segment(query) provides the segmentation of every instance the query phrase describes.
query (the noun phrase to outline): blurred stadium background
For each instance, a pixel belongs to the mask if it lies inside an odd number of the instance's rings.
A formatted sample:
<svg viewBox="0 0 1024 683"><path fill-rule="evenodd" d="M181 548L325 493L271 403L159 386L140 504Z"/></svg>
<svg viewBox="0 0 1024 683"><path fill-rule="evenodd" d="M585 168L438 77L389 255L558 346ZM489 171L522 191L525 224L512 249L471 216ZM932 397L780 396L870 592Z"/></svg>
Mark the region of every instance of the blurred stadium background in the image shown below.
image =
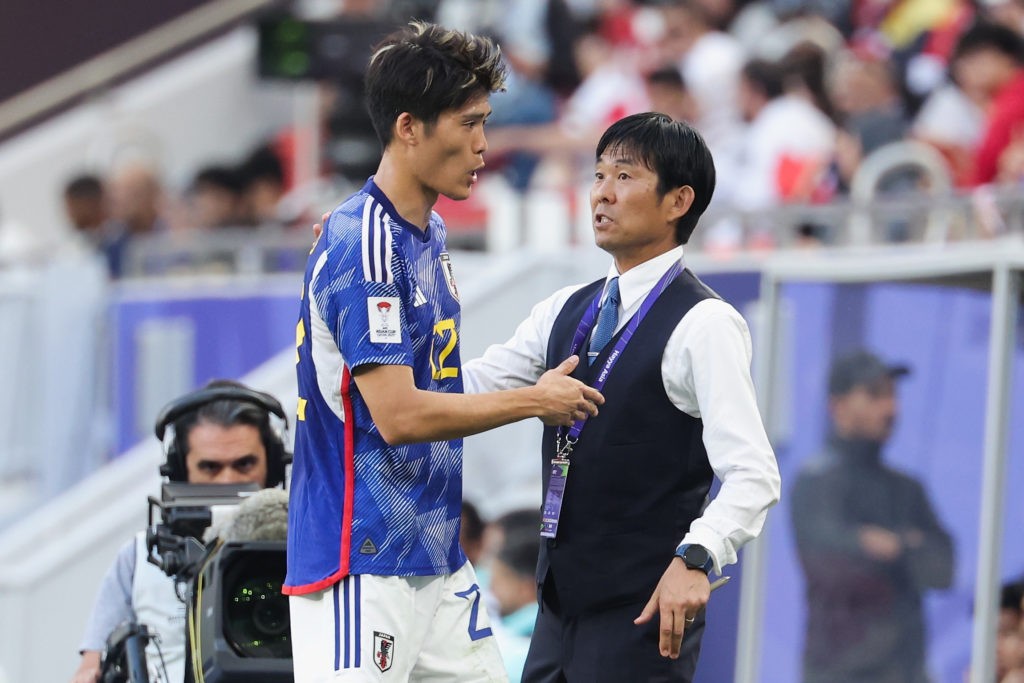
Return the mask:
<svg viewBox="0 0 1024 683"><path fill-rule="evenodd" d="M77 642L101 575L123 539L146 523L146 496L157 492L161 447L151 435L154 416L163 403L215 377L232 377L272 393L294 409L293 330L311 223L371 174L379 151L361 108L359 77L372 39L414 16L496 35L515 74L508 93L495 96L488 169L469 202L442 201L463 300L463 353L469 358L510 335L532 304L558 287L603 275L607 258L592 245L587 197L593 145L604 126L622 115L653 108L694 121L710 141L719 170L719 193L686 252L689 265L746 316L755 339L755 380L784 478L784 493L761 540L745 551L729 588L715 595L698 681L798 682L805 608L785 497L794 472L820 445L827 427L825 382L831 358L861 346L914 368L901 387L902 416L886 458L922 481L957 544L955 586L928 595L929 667L937 683L992 682L997 586L1024 573L1024 403L1015 400L1024 381L1020 310L1024 261L1024 121L1001 148L989 178L976 173L994 99L958 68L957 40L976 22L993 22L1024 33L1022 0L535 0L180 0L146 3L5 0L0 15L0 449L0 682L49 682L69 679L77 659ZM539 502L538 427L523 423L467 440L465 494L487 518Z"/></svg>

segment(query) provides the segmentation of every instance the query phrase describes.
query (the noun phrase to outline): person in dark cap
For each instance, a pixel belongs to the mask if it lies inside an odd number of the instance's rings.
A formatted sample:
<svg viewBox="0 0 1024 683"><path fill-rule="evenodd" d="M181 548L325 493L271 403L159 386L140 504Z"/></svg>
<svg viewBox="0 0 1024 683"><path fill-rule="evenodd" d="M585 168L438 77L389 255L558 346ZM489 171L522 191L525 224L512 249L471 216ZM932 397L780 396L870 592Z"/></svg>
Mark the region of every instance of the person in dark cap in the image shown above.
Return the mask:
<svg viewBox="0 0 1024 683"><path fill-rule="evenodd" d="M881 452L892 433L898 412L895 381L909 373L909 367L885 363L874 354L860 351L835 359L829 378L829 410L833 427L822 453L805 464L795 482L790 503L798 554L805 573L808 604L803 670L803 683L926 683L926 644L922 600L924 590L949 588L953 579L954 551L951 538L936 516L921 483L883 463Z"/></svg>

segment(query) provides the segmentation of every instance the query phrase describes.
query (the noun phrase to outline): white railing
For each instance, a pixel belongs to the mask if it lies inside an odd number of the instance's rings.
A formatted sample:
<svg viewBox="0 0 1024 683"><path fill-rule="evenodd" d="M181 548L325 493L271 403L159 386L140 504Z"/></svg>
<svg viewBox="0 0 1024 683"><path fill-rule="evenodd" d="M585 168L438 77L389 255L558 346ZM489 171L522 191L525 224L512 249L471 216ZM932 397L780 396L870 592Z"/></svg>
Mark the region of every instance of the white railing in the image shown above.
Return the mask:
<svg viewBox="0 0 1024 683"><path fill-rule="evenodd" d="M895 241L887 226L900 224L902 234L898 241L936 245L987 240L1007 234L1024 234L1024 193L1016 188L982 188L969 193L956 193L931 169L926 171L930 184L926 190L893 196L877 196L877 181L887 173L907 165L925 166L928 162L921 148L921 160L908 162L902 153L866 163L864 180L854 184L852 197L826 204L784 205L760 212L742 212L726 209L710 209L694 233L687 251L719 257L740 258L745 252L806 246L809 242L801 237L801 228L811 228L814 244L826 247L859 247L883 245ZM259 274L302 270L312 241L310 228L228 229L143 237L130 247L125 272L128 277L204 272ZM546 189L520 196L501 186L501 179L491 178L483 183L486 196L486 216L479 225L461 226L460 232L451 232L449 243L483 248L490 253L502 253L523 246L541 254L592 243L585 188ZM725 251L707 237L722 220L740 228L739 238Z"/></svg>

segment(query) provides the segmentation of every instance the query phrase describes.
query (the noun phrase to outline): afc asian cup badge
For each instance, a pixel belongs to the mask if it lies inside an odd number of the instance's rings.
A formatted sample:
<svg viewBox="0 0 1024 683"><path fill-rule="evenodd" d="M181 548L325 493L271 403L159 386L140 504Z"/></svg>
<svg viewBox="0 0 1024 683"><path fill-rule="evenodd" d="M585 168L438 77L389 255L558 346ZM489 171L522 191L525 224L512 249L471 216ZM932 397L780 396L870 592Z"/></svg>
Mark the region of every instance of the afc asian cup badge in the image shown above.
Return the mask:
<svg viewBox="0 0 1024 683"><path fill-rule="evenodd" d="M373 653L374 663L381 672L386 672L392 667L394 654L394 636L381 632L373 631L373 645L374 649Z"/></svg>
<svg viewBox="0 0 1024 683"><path fill-rule="evenodd" d="M449 291L454 299L458 301L459 297L450 256L447 252L443 252L439 258L441 264L443 275Z"/></svg>
<svg viewBox="0 0 1024 683"><path fill-rule="evenodd" d="M396 297L369 297L367 301L367 310L369 321L370 341L374 343L399 343L401 339L400 308L400 300Z"/></svg>

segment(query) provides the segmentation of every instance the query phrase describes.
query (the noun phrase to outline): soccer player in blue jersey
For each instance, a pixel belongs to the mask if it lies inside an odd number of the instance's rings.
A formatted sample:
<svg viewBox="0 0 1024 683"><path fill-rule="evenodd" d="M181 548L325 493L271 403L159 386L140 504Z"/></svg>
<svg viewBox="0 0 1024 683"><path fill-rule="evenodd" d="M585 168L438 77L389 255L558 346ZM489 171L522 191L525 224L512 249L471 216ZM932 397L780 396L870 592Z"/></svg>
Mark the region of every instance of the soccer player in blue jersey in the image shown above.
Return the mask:
<svg viewBox="0 0 1024 683"><path fill-rule="evenodd" d="M416 22L386 38L374 51L366 76L367 105L385 151L376 175L332 212L308 259L297 334L298 414L289 514L288 571L284 590L289 596L296 682L402 680L503 681L507 678L482 605L474 571L459 546L462 437L522 419L539 416L547 425L566 425L596 414L601 394L568 376L578 362L573 356L529 387L472 396L463 395L459 343L460 308L442 219L431 210L440 193L455 200L468 198L487 147L483 127L490 112L489 95L504 86L500 52L489 40Z"/></svg>

